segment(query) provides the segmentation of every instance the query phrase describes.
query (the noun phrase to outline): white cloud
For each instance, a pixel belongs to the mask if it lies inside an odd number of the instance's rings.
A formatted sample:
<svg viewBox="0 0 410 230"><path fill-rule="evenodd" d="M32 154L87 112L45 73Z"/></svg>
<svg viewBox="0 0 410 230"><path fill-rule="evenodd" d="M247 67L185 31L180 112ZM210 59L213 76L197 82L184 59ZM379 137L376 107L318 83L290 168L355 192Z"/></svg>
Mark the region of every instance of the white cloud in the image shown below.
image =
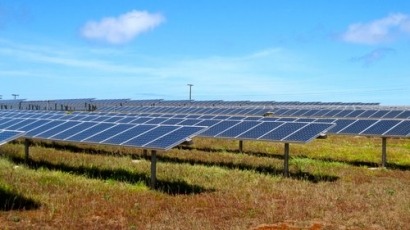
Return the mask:
<svg viewBox="0 0 410 230"><path fill-rule="evenodd" d="M400 13L396 13L383 18L366 23L359 23L351 24L348 28L346 32L341 35L341 39L346 42L365 44L377 44L392 41L402 36L410 35L410 16L405 14Z"/></svg>
<svg viewBox="0 0 410 230"><path fill-rule="evenodd" d="M95 21L90 21L86 23L83 27L81 32L84 37L88 39L95 40L104 41L113 44L122 44L130 41L142 33L143 33L158 26L160 24L166 19L160 14L152 14L145 11L138 11L134 10L124 14L117 17L110 17L104 18L97 22Z"/></svg>

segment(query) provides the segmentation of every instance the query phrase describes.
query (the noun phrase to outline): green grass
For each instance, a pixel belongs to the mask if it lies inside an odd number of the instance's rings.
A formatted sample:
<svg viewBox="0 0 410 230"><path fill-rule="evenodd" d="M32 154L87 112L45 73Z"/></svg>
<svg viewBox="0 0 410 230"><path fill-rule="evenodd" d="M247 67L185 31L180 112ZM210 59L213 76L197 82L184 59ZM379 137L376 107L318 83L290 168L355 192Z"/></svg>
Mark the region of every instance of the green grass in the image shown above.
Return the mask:
<svg viewBox="0 0 410 230"><path fill-rule="evenodd" d="M30 161L25 164L22 143L8 144L0 147L0 229L37 229L52 228L71 229L96 228L109 229L246 229L264 226L327 229L341 228L370 229L405 229L410 221L410 147L408 139L388 139L388 169L372 169L380 163L381 153L381 140L377 138L337 137L332 136L324 140L316 140L306 145L290 144L290 178L283 178L283 144L244 141L244 153L238 153L238 141L207 139L196 139L192 148L178 149L158 153L157 173L159 189L149 190L150 172L150 156L144 156L140 150L107 146L75 145L36 142L30 149Z"/></svg>

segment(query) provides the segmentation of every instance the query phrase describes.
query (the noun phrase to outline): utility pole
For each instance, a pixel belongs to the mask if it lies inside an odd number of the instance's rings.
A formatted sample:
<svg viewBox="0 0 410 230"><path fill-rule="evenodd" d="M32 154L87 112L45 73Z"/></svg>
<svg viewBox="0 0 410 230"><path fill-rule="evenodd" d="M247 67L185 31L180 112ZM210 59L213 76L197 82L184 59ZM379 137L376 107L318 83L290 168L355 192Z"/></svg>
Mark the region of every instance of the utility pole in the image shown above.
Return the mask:
<svg viewBox="0 0 410 230"><path fill-rule="evenodd" d="M15 99L20 95L16 94L12 94L12 95L14 98Z"/></svg>
<svg viewBox="0 0 410 230"><path fill-rule="evenodd" d="M191 89L193 85L194 84L187 84L189 87L189 101L191 101L192 100L191 95L192 90Z"/></svg>

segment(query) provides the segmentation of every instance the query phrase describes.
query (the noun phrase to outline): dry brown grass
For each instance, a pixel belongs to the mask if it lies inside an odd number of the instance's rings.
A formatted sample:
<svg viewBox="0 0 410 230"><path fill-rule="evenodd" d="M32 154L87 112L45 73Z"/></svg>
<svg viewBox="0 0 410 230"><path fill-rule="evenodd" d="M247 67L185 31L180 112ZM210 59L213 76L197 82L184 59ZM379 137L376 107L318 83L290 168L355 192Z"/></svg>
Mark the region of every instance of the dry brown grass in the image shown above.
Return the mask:
<svg viewBox="0 0 410 230"><path fill-rule="evenodd" d="M281 174L283 145L264 142L245 142L243 154L237 152L238 141L203 139L197 139L193 149L176 149L159 154L158 170L159 190L150 190L147 185L149 180L150 163L140 150L100 146L80 146L73 148L63 145L56 149L39 145L31 147L31 162L27 165L23 163L23 145L11 143L0 148L0 194L7 194L8 201L13 200L19 207L0 208L0 229L214 229L406 229L410 220L410 140L388 140L388 157L390 169L369 169L380 162L381 140L376 138L332 137L325 140L318 140L306 145L291 145L290 178L283 178ZM88 153L90 149L98 154Z"/></svg>

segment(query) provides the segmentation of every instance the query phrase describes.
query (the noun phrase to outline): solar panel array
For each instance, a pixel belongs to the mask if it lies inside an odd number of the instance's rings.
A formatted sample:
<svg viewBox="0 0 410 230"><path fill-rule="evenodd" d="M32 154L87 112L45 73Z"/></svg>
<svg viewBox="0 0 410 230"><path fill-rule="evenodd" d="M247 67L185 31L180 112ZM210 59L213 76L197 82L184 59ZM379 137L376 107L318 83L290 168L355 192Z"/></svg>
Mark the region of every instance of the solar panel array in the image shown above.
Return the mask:
<svg viewBox="0 0 410 230"><path fill-rule="evenodd" d="M271 111L274 116L281 117L313 117L320 118L318 117L333 118L367 118L376 119L380 118L387 119L410 119L410 109L408 108L401 109L395 108L390 108L378 107L380 108L356 109L349 108L343 109L338 108L332 109L326 108L322 109L316 108L309 109L297 108L285 108L275 109Z"/></svg>
<svg viewBox="0 0 410 230"><path fill-rule="evenodd" d="M187 139L197 135L207 127L201 126L162 125L156 124L127 124L91 121L65 120L60 120L32 118L18 118L4 117L0 119L0 125L1 129L6 128L15 130L24 131L23 135L27 138L35 138L51 140L67 141L84 143L107 144L126 146L130 146L148 149L154 149L167 150L181 143ZM51 118L50 114L47 115L41 114L40 115Z"/></svg>
<svg viewBox="0 0 410 230"><path fill-rule="evenodd" d="M168 149L178 144L182 141L197 134L204 137L259 140L282 142L289 142L305 143L310 141L330 129L334 124L329 123L283 122L276 122L269 119L256 121L248 118L256 118L254 117L216 116L176 116L169 116L163 115L164 117L110 114L102 113L95 114L78 112L71 114L67 114L59 112L51 112L13 111L11 112L0 112L0 128L5 128L26 131L25 137L55 140L131 146L150 148ZM175 140L179 133L186 135L178 141ZM163 138L152 142L159 134L163 134ZM157 146L160 141L171 144ZM200 133L205 127L210 127L206 132ZM163 132L157 133L158 130Z"/></svg>
<svg viewBox="0 0 410 230"><path fill-rule="evenodd" d="M314 122L326 122L335 123L336 125L328 131L329 134L352 135L372 136L387 137L410 137L410 120L398 119L334 119L316 118L312 119L304 118L278 118L277 121L300 122L302 121L307 122L307 121Z"/></svg>

